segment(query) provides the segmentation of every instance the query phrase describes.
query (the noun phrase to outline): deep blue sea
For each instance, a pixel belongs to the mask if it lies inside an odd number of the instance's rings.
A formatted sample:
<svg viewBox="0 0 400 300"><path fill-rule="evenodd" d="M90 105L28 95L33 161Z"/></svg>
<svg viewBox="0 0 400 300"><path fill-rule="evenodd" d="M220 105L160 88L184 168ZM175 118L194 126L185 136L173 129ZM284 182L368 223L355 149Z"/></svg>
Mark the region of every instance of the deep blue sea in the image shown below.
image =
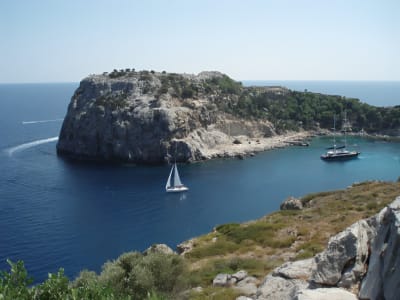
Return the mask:
<svg viewBox="0 0 400 300"><path fill-rule="evenodd" d="M279 208L279 204L288 196L301 196L311 192L344 188L355 182L374 179L394 181L400 176L400 144L356 138L349 139L349 144L363 152L358 159L342 163L326 163L318 157L331 142L329 138L315 138L309 147L293 147L265 152L244 160L218 160L179 166L182 180L191 190L181 195L166 194L164 190L165 183L170 170L168 166L101 165L97 164L72 163L57 157L55 147L57 137L71 96L79 84L0 84L0 269L7 269L6 259L23 260L30 274L38 281L45 279L48 272L55 272L62 266L69 278L73 278L83 269L99 271L102 264L126 251L143 250L154 243L165 243L173 247L184 240L210 231L216 225L231 222L240 222L260 217ZM392 105L391 99L380 99L382 105ZM357 97L358 87L353 91Z"/></svg>

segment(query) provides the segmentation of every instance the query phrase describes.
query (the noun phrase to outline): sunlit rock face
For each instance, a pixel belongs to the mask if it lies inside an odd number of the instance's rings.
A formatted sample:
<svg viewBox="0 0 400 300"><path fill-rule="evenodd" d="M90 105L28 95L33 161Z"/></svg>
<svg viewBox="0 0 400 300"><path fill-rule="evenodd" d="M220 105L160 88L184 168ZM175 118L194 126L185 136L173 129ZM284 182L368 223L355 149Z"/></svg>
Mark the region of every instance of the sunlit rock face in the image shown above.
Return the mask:
<svg viewBox="0 0 400 300"><path fill-rule="evenodd" d="M224 153L219 147L232 144L232 136L243 136L251 138L268 137L275 134L272 124L266 120L253 121L235 116L227 112L229 107L234 107L238 102L241 94L245 88L225 75L218 72L203 72L197 75L160 73L156 72L126 70L89 76L81 81L71 100L60 134L57 146L58 153L78 159L149 163L164 162L172 157L178 161L193 161L211 158Z"/></svg>

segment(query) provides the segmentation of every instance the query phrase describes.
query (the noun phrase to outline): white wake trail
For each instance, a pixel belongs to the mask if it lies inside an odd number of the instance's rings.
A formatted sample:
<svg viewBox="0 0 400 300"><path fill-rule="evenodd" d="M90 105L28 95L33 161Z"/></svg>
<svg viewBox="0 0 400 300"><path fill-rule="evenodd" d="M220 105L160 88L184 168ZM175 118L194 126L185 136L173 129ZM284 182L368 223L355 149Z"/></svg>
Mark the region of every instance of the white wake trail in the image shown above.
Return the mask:
<svg viewBox="0 0 400 300"><path fill-rule="evenodd" d="M60 119L53 119L45 120L29 121L22 121L22 123L23 125L32 124L42 123L55 122L63 121L63 118L58 118Z"/></svg>
<svg viewBox="0 0 400 300"><path fill-rule="evenodd" d="M27 143L22 144L17 146L6 149L6 152L11 156L16 152L28 149L39 145L56 141L58 141L58 136L54 137L38 140Z"/></svg>

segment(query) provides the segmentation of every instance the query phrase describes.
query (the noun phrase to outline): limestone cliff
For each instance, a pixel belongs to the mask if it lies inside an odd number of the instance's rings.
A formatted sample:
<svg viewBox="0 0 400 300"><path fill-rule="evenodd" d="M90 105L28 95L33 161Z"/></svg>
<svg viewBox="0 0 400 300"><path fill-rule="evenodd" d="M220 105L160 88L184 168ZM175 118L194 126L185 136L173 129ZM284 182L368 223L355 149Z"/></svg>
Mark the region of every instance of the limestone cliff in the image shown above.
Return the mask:
<svg viewBox="0 0 400 300"><path fill-rule="evenodd" d="M61 131L57 147L58 153L81 159L87 159L151 163L163 162L173 155L178 161L195 161L223 155L227 145L231 146L235 138L240 136L245 143L251 143L249 139L254 139L254 144L257 139L275 136L274 126L266 119L253 120L241 118L229 113L227 108L232 107L238 102L241 92L245 88L225 75L217 72L203 72L197 75L160 73L156 72L126 70L89 76L82 80L71 100ZM283 91L279 89L271 93L280 93Z"/></svg>

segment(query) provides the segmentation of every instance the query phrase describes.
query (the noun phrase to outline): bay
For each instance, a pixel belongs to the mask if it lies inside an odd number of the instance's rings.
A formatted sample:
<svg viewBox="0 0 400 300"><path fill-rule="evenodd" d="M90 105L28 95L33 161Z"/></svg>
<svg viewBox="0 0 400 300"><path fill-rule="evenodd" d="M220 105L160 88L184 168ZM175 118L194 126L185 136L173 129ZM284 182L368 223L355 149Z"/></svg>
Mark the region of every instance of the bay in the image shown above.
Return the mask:
<svg viewBox="0 0 400 300"><path fill-rule="evenodd" d="M66 84L30 84L0 85L0 138L0 269L7 269L6 259L24 260L30 274L38 281L45 279L48 272L55 272L62 266L67 275L72 278L85 268L97 271L106 260L114 259L126 251L143 250L154 243L165 243L172 247L189 238L208 232L216 225L231 222L241 222L260 217L279 208L279 204L288 196L300 196L313 192L344 188L355 182L367 180L396 180L400 175L400 144L352 137L347 141L351 146L361 151L359 159L341 163L326 163L319 158L325 147L331 143L330 138L315 138L309 147L293 147L265 152L244 160L217 160L179 166L182 181L190 188L189 192L179 195L166 194L164 188L169 171L169 166L108 165L70 162L56 156L55 144L70 98L78 84Z"/></svg>

